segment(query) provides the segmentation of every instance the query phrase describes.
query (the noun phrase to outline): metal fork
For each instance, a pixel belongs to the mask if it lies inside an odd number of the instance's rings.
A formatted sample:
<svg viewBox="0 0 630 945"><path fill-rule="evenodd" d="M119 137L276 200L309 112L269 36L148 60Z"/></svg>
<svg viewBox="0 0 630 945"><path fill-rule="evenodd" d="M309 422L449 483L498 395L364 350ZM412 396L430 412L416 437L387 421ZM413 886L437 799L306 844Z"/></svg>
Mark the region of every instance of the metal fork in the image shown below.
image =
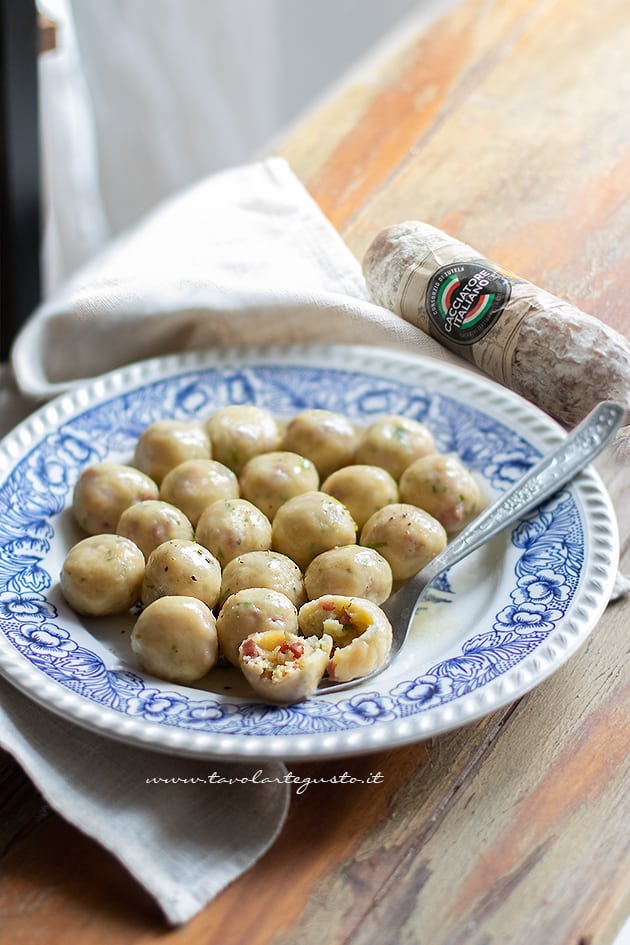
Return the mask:
<svg viewBox="0 0 630 945"><path fill-rule="evenodd" d="M371 674L351 681L336 683L323 680L318 689L319 694L333 693L354 687L377 675L390 665L404 646L415 612L435 579L462 559L547 500L588 465L610 441L622 423L627 408L612 401L605 401L595 407L581 423L555 448L521 477L510 489L489 506L465 528L423 569L392 595L382 607L392 626L393 636L391 651L387 663Z"/></svg>

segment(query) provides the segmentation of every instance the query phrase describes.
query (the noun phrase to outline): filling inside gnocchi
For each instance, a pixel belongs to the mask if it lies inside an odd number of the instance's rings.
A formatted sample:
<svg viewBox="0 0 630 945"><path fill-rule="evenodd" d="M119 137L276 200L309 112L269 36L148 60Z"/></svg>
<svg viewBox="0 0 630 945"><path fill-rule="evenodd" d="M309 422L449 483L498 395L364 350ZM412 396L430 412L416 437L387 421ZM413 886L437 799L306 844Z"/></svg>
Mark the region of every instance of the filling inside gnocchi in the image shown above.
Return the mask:
<svg viewBox="0 0 630 945"><path fill-rule="evenodd" d="M239 663L244 674L255 692L273 701L286 702L300 701L313 694L324 674L333 645L332 639L326 634L307 638L282 630L270 630L260 633L252 634L243 641L239 649Z"/></svg>
<svg viewBox="0 0 630 945"><path fill-rule="evenodd" d="M304 605L299 611L299 624L302 632L329 635L333 642L333 650L326 670L331 679L337 682L349 681L366 676L384 667L391 651L392 628L384 612L372 602L365 599L335 595L327 595Z"/></svg>
<svg viewBox="0 0 630 945"><path fill-rule="evenodd" d="M335 647L345 647L364 632L372 623L372 616L354 600L348 604L341 607L341 611L323 621L323 631L331 636ZM332 611L337 609L333 603L325 604L324 609Z"/></svg>

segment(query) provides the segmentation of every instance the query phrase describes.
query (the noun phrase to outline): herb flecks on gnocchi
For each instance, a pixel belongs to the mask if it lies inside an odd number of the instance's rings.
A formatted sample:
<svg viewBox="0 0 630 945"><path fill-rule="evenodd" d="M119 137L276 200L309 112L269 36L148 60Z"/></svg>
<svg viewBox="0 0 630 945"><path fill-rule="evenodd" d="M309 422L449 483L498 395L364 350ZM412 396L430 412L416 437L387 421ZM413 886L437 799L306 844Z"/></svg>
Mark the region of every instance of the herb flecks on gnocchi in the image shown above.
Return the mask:
<svg viewBox="0 0 630 945"><path fill-rule="evenodd" d="M327 635L333 640L333 649L328 668L328 674L336 682L350 681L370 674L384 667L388 659L392 641L392 628L384 612L373 602L361 598L338 595L325 595L304 605L299 612L299 623L302 633L317 636Z"/></svg>
<svg viewBox="0 0 630 945"><path fill-rule="evenodd" d="M479 487L472 475L455 455L432 454L414 461L403 473L400 482L400 493L401 501L418 506L440 521L448 533L458 532L477 515L482 507L482 499Z"/></svg>
<svg viewBox="0 0 630 945"><path fill-rule="evenodd" d="M329 594L337 594L365 598L377 604L383 603L391 594L393 581L391 568L387 560L374 549L355 545L347 545L328 550L317 556L308 566L304 575L305 589L310 600Z"/></svg>
<svg viewBox="0 0 630 945"><path fill-rule="evenodd" d="M160 597L147 606L137 619L131 635L131 647L143 668L149 673L167 681L185 685L198 681L215 665L218 657L218 641L215 616L208 606L196 598L181 595Z"/></svg>
<svg viewBox="0 0 630 945"><path fill-rule="evenodd" d="M268 551L271 547L272 533L271 524L265 514L252 503L244 499L226 499L216 501L205 508L198 522L195 534L196 540L210 550L224 568L235 557L252 551Z"/></svg>
<svg viewBox="0 0 630 945"><path fill-rule="evenodd" d="M347 508L335 498L319 491L313 491L294 497L281 506L276 515L272 524L272 547L277 551L292 558L303 571L318 554L338 546L354 544L356 539L357 526Z"/></svg>
<svg viewBox="0 0 630 945"><path fill-rule="evenodd" d="M138 601L145 569L144 556L139 548L128 538L109 533L86 537L75 544L66 557L60 575L60 588L68 604L78 613L93 616L106 616L126 612Z"/></svg>
<svg viewBox="0 0 630 945"><path fill-rule="evenodd" d="M254 691L265 700L278 703L294 703L306 699L315 692L326 670L333 643L329 635L306 637L282 630L267 630L247 637L239 646L239 664L245 677Z"/></svg>
<svg viewBox="0 0 630 945"><path fill-rule="evenodd" d="M114 533L121 515L130 506L143 500L158 499L158 487L155 481L139 470L129 465L104 462L87 467L80 475L74 488L72 510L77 524L88 534Z"/></svg>
<svg viewBox="0 0 630 945"><path fill-rule="evenodd" d="M196 422L165 419L151 424L142 432L136 444L133 460L133 465L144 472L159 485L168 471L186 460L199 458L206 459L211 457L211 448L209 439L202 425Z"/></svg>
<svg viewBox="0 0 630 945"><path fill-rule="evenodd" d="M149 556L146 564L142 586L141 599L145 606L161 597L183 595L197 598L211 608L215 606L219 598L221 583L221 571L220 564L207 548L192 540L172 539L158 546Z"/></svg>

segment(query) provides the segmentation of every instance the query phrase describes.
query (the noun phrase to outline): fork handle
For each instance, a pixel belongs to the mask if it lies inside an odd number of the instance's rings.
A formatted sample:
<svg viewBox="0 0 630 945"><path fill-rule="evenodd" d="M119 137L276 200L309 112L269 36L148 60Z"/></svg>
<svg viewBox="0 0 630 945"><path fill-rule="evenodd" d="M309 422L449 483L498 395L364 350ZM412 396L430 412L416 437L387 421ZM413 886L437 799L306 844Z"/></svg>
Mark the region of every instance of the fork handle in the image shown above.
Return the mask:
<svg viewBox="0 0 630 945"><path fill-rule="evenodd" d="M421 573L425 581L429 581L470 553L553 495L596 457L610 441L622 423L626 412L626 407L612 401L604 401L594 408L580 424L556 447L520 478L511 488L488 507L452 540L443 551L432 560Z"/></svg>

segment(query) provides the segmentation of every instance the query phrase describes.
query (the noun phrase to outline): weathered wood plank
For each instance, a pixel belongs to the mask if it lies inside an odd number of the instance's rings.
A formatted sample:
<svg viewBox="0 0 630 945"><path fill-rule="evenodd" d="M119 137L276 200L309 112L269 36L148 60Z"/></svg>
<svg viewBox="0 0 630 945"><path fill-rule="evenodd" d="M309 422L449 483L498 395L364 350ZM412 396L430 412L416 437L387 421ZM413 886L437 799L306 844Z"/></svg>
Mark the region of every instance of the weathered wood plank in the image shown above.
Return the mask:
<svg viewBox="0 0 630 945"><path fill-rule="evenodd" d="M0 808L6 814L0 835L0 920L6 941L127 945L158 940L186 945L218 940L224 945L307 945L324 940L352 945L408 941L432 945L608 945L630 905L629 773L630 711L627 644L630 604L622 601L608 609L586 646L561 670L510 709L425 744L346 761L294 766L300 777L329 778L346 770L357 778L382 771L381 784L315 785L294 798L287 827L270 852L183 929L167 932L155 906L112 857L48 810L13 763L1 767ZM439 225L626 332L630 326L624 283L628 270L629 207L624 188L630 166L630 25L625 0L576 5L573 0L469 0L299 124L280 148L359 257L378 228L414 216ZM620 516L624 568L630 573L630 483L626 467L607 458L600 463Z"/></svg>
<svg viewBox="0 0 630 945"><path fill-rule="evenodd" d="M17 945L62 945L72 940L83 945L100 945L104 942L116 942L125 945L159 938L164 930L164 923L156 905L109 853L52 813L22 833L0 859L0 925L2 940Z"/></svg>
<svg viewBox="0 0 630 945"><path fill-rule="evenodd" d="M447 116L463 102L467 102L472 91L498 60L505 58L518 37L527 30L545 4L521 0L508 4L483 0L471 0L458 7L448 16L439 20L423 35L397 54L394 69L389 62L380 73L371 74L358 111L360 82L316 116L308 132L311 139L317 139L317 123L326 128L342 129L337 116L347 116L351 107L354 121L329 151L327 159L313 168L308 152L304 150L301 127L281 149L337 228L346 228L354 213L384 184L395 169L415 160L419 147L436 133Z"/></svg>
<svg viewBox="0 0 630 945"><path fill-rule="evenodd" d="M618 0L576 5L571 1L506 4L497 1L465 4L399 55L396 76L366 88L360 82L309 119L307 139L323 138L326 127L338 128L337 114L346 117L358 105L355 126L342 128L342 138L322 166L310 165L299 126L281 149L359 258L375 234L385 225L405 219L422 219L479 248L483 253L628 333L625 278L630 266L630 203L627 199L627 182L630 177L630 69L630 22L626 5Z"/></svg>

